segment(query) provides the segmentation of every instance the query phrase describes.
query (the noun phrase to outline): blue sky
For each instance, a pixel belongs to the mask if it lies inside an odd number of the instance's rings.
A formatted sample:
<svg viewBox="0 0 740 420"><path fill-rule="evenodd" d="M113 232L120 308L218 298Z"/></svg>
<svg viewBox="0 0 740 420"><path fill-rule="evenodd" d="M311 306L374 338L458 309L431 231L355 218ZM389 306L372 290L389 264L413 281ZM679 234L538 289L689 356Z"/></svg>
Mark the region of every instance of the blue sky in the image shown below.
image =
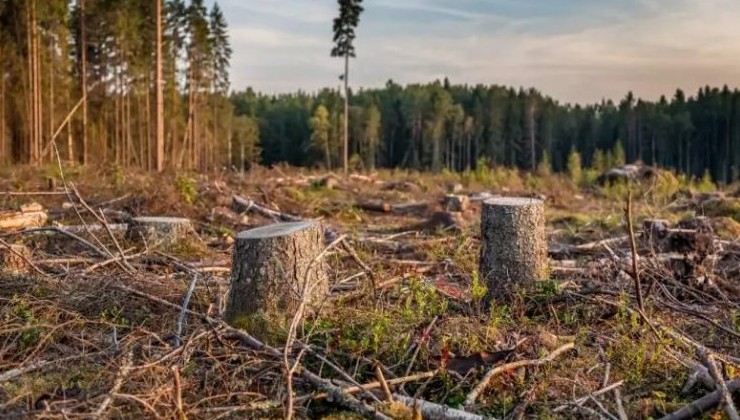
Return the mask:
<svg viewBox="0 0 740 420"><path fill-rule="evenodd" d="M358 56L351 64L350 83L354 86L377 87L392 79L400 83L426 82L447 76L454 83L479 83L534 87L564 102L591 102L606 98L619 99L629 90L652 100L662 94L671 95L678 86L693 94L702 85L740 85L740 1L734 0L366 0L356 42ZM219 0L229 24L234 53L231 72L233 89L242 89L249 86L267 93L294 91L300 89L311 91L327 86L336 86L344 63L328 56L331 46L331 21L336 13L336 0Z"/></svg>

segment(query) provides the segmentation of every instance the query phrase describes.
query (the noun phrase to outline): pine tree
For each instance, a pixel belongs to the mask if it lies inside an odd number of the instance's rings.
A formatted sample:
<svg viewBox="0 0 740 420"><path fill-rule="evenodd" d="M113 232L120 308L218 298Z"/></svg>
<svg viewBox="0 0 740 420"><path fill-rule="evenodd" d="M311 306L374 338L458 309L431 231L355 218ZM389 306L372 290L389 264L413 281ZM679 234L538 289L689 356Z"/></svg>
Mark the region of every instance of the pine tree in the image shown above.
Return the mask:
<svg viewBox="0 0 740 420"><path fill-rule="evenodd" d="M325 161L326 169L331 171L331 165L330 138L330 126L329 113L324 105L319 105L315 111L309 122L309 124L311 131L310 148L315 153L320 155L323 150Z"/></svg>
<svg viewBox="0 0 740 420"><path fill-rule="evenodd" d="M349 125L349 91L348 87L349 79L349 57L356 57L354 44L355 34L355 28L359 25L360 16L364 9L361 5L362 0L338 0L339 10L339 16L335 18L333 23L334 41L335 45L331 52L331 57L341 57L345 59L344 72L342 78L344 85L344 153L343 164L344 172L348 173Z"/></svg>

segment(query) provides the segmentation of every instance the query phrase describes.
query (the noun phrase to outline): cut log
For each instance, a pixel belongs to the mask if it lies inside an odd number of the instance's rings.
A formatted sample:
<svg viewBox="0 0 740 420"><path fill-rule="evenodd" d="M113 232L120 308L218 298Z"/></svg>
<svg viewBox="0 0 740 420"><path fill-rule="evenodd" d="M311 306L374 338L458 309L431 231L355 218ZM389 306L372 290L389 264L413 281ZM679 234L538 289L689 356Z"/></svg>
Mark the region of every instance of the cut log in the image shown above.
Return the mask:
<svg viewBox="0 0 740 420"><path fill-rule="evenodd" d="M0 212L0 230L22 229L27 228L34 228L42 226L48 221L48 213L39 204L33 203L31 204L22 206L20 212Z"/></svg>
<svg viewBox="0 0 740 420"><path fill-rule="evenodd" d="M131 219L126 235L129 240L138 241L144 241L149 248L155 248L168 249L187 240L188 235L195 232L189 219L185 218L167 217L137 217Z"/></svg>
<svg viewBox="0 0 740 420"><path fill-rule="evenodd" d="M445 210L451 212L463 212L469 209L469 200L467 196L456 195L452 194L449 194L445 196L443 203Z"/></svg>
<svg viewBox="0 0 740 420"><path fill-rule="evenodd" d="M260 316L272 322L282 323L294 314L304 299L309 309L320 303L328 293L328 280L325 265L320 256L324 248L324 235L322 226L313 220L269 225L242 232L237 235L232 260L231 287L225 317L229 323L238 325L254 316Z"/></svg>
<svg viewBox="0 0 740 420"><path fill-rule="evenodd" d="M24 257L27 259L31 259L31 252L25 245L12 244L8 246L0 244L0 271L11 274L21 274L29 272L30 268Z"/></svg>
<svg viewBox="0 0 740 420"><path fill-rule="evenodd" d="M481 226L482 246L480 260L480 276L485 279L488 289L486 304L496 297L506 297L517 288L531 286L535 281L545 279L547 264L547 246L545 228L544 204L540 199L503 197L486 200L482 207Z"/></svg>

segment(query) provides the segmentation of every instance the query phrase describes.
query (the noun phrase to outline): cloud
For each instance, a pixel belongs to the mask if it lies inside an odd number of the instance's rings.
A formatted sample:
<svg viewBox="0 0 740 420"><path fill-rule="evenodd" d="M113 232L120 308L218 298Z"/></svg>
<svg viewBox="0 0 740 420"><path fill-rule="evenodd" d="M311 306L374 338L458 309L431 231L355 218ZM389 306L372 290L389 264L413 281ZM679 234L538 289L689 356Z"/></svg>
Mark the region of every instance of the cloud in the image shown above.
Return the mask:
<svg viewBox="0 0 740 420"><path fill-rule="evenodd" d="M619 99L630 89L640 96L656 98L661 94L671 95L678 86L690 92L706 84L739 84L740 26L735 22L740 13L740 2L732 0L558 0L375 0L366 2L356 44L359 57L351 63L351 82L356 86L381 86L390 78L402 83L425 82L448 75L453 82L533 86L559 100L571 102L591 102L606 98ZM317 89L337 85L343 62L328 56L331 45L331 20L335 12L334 1L300 0L221 0L231 28L234 47L232 79L236 90L249 86L270 92Z"/></svg>

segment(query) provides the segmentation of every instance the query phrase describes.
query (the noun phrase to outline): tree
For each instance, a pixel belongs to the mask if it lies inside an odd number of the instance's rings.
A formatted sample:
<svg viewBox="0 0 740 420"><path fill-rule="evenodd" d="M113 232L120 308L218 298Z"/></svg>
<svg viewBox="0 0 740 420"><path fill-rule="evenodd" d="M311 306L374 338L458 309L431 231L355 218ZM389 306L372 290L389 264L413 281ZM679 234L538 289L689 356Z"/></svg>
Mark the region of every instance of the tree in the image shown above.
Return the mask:
<svg viewBox="0 0 740 420"><path fill-rule="evenodd" d="M582 167L581 156L579 152L574 148L572 148L568 156L567 167L568 174L573 182L577 184L581 182L582 178Z"/></svg>
<svg viewBox="0 0 740 420"><path fill-rule="evenodd" d="M339 15L334 19L333 26L334 37L333 40L335 44L331 52L331 57L343 57L345 62L342 79L344 83L344 147L343 164L344 172L348 173L349 115L349 91L348 87L349 79L349 57L356 57L354 45L355 33L355 29L359 23L360 16L364 9L361 5L362 0L338 0L339 10Z"/></svg>
<svg viewBox="0 0 740 420"><path fill-rule="evenodd" d="M240 159L238 163L238 167L242 172L253 164L260 163L260 159L261 149L259 145L260 141L260 130L258 122L254 118L244 115L234 118L233 124L233 140L239 149L240 153Z"/></svg>
<svg viewBox="0 0 740 420"><path fill-rule="evenodd" d="M375 169L377 158L377 152L380 142L381 118L381 114L378 108L375 104L372 104L365 109L364 114L363 141L363 149L365 152L365 168L371 171Z"/></svg>
<svg viewBox="0 0 740 420"><path fill-rule="evenodd" d="M323 149L324 154L326 169L331 170L331 155L329 142L330 126L329 113L324 105L319 105L316 109L313 116L310 120L309 124L311 131L311 137L310 148L320 154Z"/></svg>
<svg viewBox="0 0 740 420"><path fill-rule="evenodd" d="M154 0L156 4L156 74L155 78L156 88L156 163L156 171L161 173L164 169L164 155L165 151L164 140L164 118L163 67L163 42L162 21L163 17L162 10L162 4L163 0Z"/></svg>

